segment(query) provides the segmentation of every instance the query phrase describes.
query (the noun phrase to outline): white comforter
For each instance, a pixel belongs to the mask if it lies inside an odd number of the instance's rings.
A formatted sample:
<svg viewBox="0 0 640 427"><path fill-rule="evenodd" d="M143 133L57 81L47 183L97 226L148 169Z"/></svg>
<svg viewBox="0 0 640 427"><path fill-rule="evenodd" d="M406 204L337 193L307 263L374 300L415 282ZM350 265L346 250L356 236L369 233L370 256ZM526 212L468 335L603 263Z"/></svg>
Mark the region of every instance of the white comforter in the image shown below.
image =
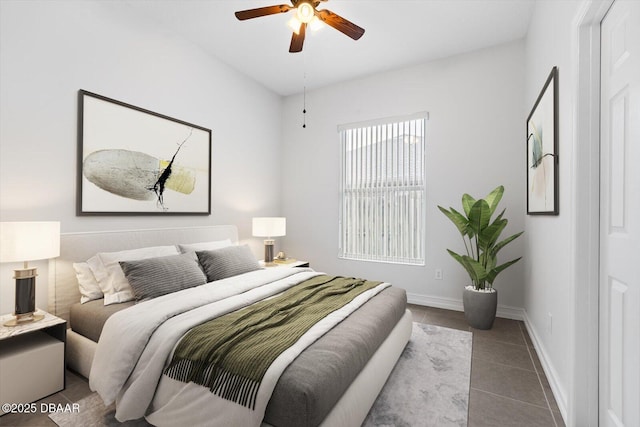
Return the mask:
<svg viewBox="0 0 640 427"><path fill-rule="evenodd" d="M99 393L107 406L116 400L116 419L123 421L145 417L154 425L192 425L259 426L272 392L281 374L299 353L368 300L389 285L385 283L361 294L350 303L325 318L308 331L293 347L281 354L267 371L259 389L255 411L219 397L206 388L192 383L182 383L163 375L163 370L170 360L173 351L180 338L192 327L260 300L277 294L302 281L320 274L309 269L274 268L252 272L167 295L142 303L112 315L104 326L91 369L90 388Z"/></svg>

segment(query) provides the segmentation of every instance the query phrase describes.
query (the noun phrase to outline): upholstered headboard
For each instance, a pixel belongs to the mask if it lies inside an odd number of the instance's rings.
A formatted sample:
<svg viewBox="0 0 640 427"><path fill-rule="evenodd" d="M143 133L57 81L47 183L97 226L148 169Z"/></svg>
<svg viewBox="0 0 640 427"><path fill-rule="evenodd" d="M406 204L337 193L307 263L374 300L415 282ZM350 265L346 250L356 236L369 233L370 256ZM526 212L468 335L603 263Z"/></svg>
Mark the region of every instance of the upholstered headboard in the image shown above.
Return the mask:
<svg viewBox="0 0 640 427"><path fill-rule="evenodd" d="M160 229L107 231L93 232L65 233L61 234L60 243L60 256L50 261L49 268L49 288L48 311L68 321L71 305L80 301L80 293L72 263L85 261L97 253L102 252L110 252L154 246L159 246L177 244L187 244L230 239L233 243L238 243L238 232L236 226L230 225Z"/></svg>

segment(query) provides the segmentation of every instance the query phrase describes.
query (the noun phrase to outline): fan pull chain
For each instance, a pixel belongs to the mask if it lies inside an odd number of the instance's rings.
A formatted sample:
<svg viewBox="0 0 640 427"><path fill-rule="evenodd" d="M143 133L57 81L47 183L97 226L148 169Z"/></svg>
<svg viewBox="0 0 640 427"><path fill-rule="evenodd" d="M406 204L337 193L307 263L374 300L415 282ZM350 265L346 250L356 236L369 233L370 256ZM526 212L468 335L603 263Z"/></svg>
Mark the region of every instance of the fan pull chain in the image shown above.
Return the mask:
<svg viewBox="0 0 640 427"><path fill-rule="evenodd" d="M306 56L304 51L302 56L303 62L303 111L302 109L303 115L303 123L302 128L306 128L306 112L307 114L306 105L306 81L307 77L306 70Z"/></svg>
<svg viewBox="0 0 640 427"><path fill-rule="evenodd" d="M306 128L306 111L306 84L303 89L303 123L302 127L305 128Z"/></svg>

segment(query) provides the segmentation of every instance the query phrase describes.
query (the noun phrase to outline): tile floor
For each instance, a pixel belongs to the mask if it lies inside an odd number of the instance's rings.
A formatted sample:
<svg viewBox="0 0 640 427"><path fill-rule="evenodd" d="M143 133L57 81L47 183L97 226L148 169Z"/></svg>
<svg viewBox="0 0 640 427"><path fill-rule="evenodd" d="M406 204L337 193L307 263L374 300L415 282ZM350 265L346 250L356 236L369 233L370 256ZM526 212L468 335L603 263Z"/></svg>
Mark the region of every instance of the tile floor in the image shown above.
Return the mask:
<svg viewBox="0 0 640 427"><path fill-rule="evenodd" d="M414 317L414 321L473 332L473 346L468 427L564 427L565 425L533 345L523 322L501 318L497 318L492 329L486 331L473 329L467 325L462 312L414 305L409 305Z"/></svg>
<svg viewBox="0 0 640 427"><path fill-rule="evenodd" d="M554 427L565 427L548 383L523 322L498 318L491 330L486 331L476 330L468 326L462 312L420 306L410 305L415 321L473 332L473 349L468 427L531 427L535 426ZM38 402L62 404L77 402L91 393L86 380L70 371L67 371L67 382L65 390L48 397ZM8 414L0 417L0 426L52 426L57 426L44 414L24 415Z"/></svg>

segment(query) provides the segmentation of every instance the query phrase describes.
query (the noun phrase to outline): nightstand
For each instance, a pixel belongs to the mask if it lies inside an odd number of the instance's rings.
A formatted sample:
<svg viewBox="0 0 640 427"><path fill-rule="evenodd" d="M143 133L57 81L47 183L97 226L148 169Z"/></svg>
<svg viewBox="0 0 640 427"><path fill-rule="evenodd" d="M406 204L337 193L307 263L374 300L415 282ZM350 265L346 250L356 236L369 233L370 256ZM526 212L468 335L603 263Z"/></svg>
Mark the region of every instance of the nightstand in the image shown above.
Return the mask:
<svg viewBox="0 0 640 427"><path fill-rule="evenodd" d="M36 314L40 314L45 316L43 320L27 323L13 327L4 326L5 322L13 318L11 314L0 316L0 403L19 404L27 404L35 401L65 389L65 369L66 321L42 310L37 310ZM5 413L0 408L0 415Z"/></svg>
<svg viewBox="0 0 640 427"><path fill-rule="evenodd" d="M265 266L269 268L278 267L290 268L297 267L310 267L309 261L304 261L292 259L283 261L274 260L274 265ZM259 260L261 267L265 267L264 260Z"/></svg>

